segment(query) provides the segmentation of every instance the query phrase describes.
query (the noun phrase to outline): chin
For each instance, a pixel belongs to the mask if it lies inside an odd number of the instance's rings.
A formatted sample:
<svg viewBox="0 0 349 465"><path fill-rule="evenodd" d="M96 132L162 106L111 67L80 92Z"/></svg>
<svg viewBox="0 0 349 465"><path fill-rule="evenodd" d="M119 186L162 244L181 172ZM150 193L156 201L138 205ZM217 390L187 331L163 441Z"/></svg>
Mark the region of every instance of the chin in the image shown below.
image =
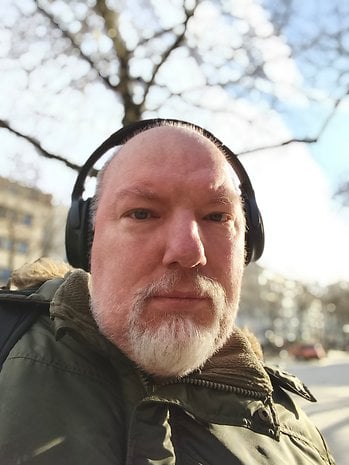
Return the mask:
<svg viewBox="0 0 349 465"><path fill-rule="evenodd" d="M182 377L199 368L218 350L223 346L233 330L234 318L216 319L211 325L204 327L195 323L191 319L173 316L154 329L141 327L137 324L131 325L128 331L128 342L123 351L144 371L152 375L163 377Z"/></svg>

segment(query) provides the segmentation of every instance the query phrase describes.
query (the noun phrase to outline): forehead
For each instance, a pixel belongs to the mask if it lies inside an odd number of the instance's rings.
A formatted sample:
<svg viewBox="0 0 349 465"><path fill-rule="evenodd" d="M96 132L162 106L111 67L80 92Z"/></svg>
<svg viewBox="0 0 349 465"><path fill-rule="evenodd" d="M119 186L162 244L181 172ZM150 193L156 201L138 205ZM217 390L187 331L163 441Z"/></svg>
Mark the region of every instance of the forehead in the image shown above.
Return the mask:
<svg viewBox="0 0 349 465"><path fill-rule="evenodd" d="M185 177L186 178L205 172L206 176L213 177L227 177L234 181L235 188L238 183L231 167L225 156L213 142L206 137L191 128L163 126L149 129L135 136L123 145L111 161L104 175L106 184L118 184L145 174L156 178L162 175L165 179L168 175L172 179Z"/></svg>

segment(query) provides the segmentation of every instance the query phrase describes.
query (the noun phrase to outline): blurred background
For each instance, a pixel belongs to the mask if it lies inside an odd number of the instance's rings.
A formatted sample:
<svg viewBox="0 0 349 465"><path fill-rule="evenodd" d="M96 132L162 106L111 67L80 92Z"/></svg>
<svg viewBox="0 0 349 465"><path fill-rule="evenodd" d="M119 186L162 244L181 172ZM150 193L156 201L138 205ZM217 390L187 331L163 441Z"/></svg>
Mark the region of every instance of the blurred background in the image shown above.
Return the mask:
<svg viewBox="0 0 349 465"><path fill-rule="evenodd" d="M331 354L345 354L349 349L349 156L349 1L340 0L148 0L0 0L0 282L5 285L13 268L44 255L64 258L64 226L71 192L78 169L101 142L124 124L143 118L166 117L189 120L210 130L237 154L250 175L265 224L266 246L262 260L246 269L239 321L257 333L268 359L303 360L319 363ZM343 370L340 362L331 380L338 379ZM87 187L87 195L93 191L93 178Z"/></svg>

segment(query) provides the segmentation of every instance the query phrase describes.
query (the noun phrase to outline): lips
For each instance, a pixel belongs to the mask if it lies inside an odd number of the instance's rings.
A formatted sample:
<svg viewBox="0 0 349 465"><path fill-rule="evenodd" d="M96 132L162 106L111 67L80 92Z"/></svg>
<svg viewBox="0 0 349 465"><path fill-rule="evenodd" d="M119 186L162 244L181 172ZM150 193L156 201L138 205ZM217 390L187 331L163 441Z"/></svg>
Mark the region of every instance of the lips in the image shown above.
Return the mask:
<svg viewBox="0 0 349 465"><path fill-rule="evenodd" d="M151 300L155 306L154 308L163 309L170 311L173 310L178 310L180 309L188 311L189 310L195 311L201 308L204 303L205 307L208 300L208 296L201 296L196 293L188 292L172 292L168 294L161 294L153 296Z"/></svg>

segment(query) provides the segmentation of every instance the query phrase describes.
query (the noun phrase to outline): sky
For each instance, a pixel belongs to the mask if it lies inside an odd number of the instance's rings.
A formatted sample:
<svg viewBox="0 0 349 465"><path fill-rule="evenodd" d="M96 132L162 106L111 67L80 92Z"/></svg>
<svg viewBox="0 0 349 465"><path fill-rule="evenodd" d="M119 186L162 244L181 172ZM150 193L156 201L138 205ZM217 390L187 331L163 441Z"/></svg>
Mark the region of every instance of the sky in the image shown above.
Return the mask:
<svg viewBox="0 0 349 465"><path fill-rule="evenodd" d="M333 195L338 182L348 180L349 172L349 133L347 129L349 118L349 99L343 101L335 115L316 144L310 145L296 143L280 148L241 155L240 159L250 175L265 225L266 241L265 252L259 263L292 279L325 284L341 280L349 280L349 211L334 200ZM247 139L256 140L256 146L290 139L306 110L296 90L302 80L298 64L287 58L282 66L269 66L268 73L288 84L279 89L285 102L292 102L288 119L283 119L277 114L267 115L247 101L228 103L232 110L230 116L200 112L187 115L185 109L173 114L172 108L164 108L157 116L186 118L209 129L237 153L242 150ZM40 127L45 147L56 153L65 153L71 161L81 164L96 147L110 134L119 128L114 125L117 104L102 86L86 88L83 97L67 89L64 102L64 110L70 121L69 127L56 125ZM68 206L76 174L58 162L47 161L37 155L29 144L4 130L0 130L1 155L0 176L9 176L27 183L36 184L45 192L52 193L56 203L62 203ZM6 88L11 98L2 100L1 118L6 110L18 112L20 127L30 134L31 126L30 111L23 110L28 103L40 99L42 104L52 112L52 120L60 113L60 98L43 95L39 86L33 88L31 93L21 90L21 76L8 71L0 73L0 86L6 96ZM275 38L260 51L269 58L285 49L285 44ZM251 6L245 10L250 21L254 21L264 13L255 9L253 0L244 0ZM212 88L207 94L207 100L217 102L225 98L220 89ZM202 27L208 27L212 11L201 10ZM238 115L253 116L254 126L244 125ZM200 79L199 75L189 68L187 72L191 79ZM181 79L185 79L185 70L181 67ZM267 19L260 24L268 30ZM323 115L315 114L308 117L319 118Z"/></svg>

